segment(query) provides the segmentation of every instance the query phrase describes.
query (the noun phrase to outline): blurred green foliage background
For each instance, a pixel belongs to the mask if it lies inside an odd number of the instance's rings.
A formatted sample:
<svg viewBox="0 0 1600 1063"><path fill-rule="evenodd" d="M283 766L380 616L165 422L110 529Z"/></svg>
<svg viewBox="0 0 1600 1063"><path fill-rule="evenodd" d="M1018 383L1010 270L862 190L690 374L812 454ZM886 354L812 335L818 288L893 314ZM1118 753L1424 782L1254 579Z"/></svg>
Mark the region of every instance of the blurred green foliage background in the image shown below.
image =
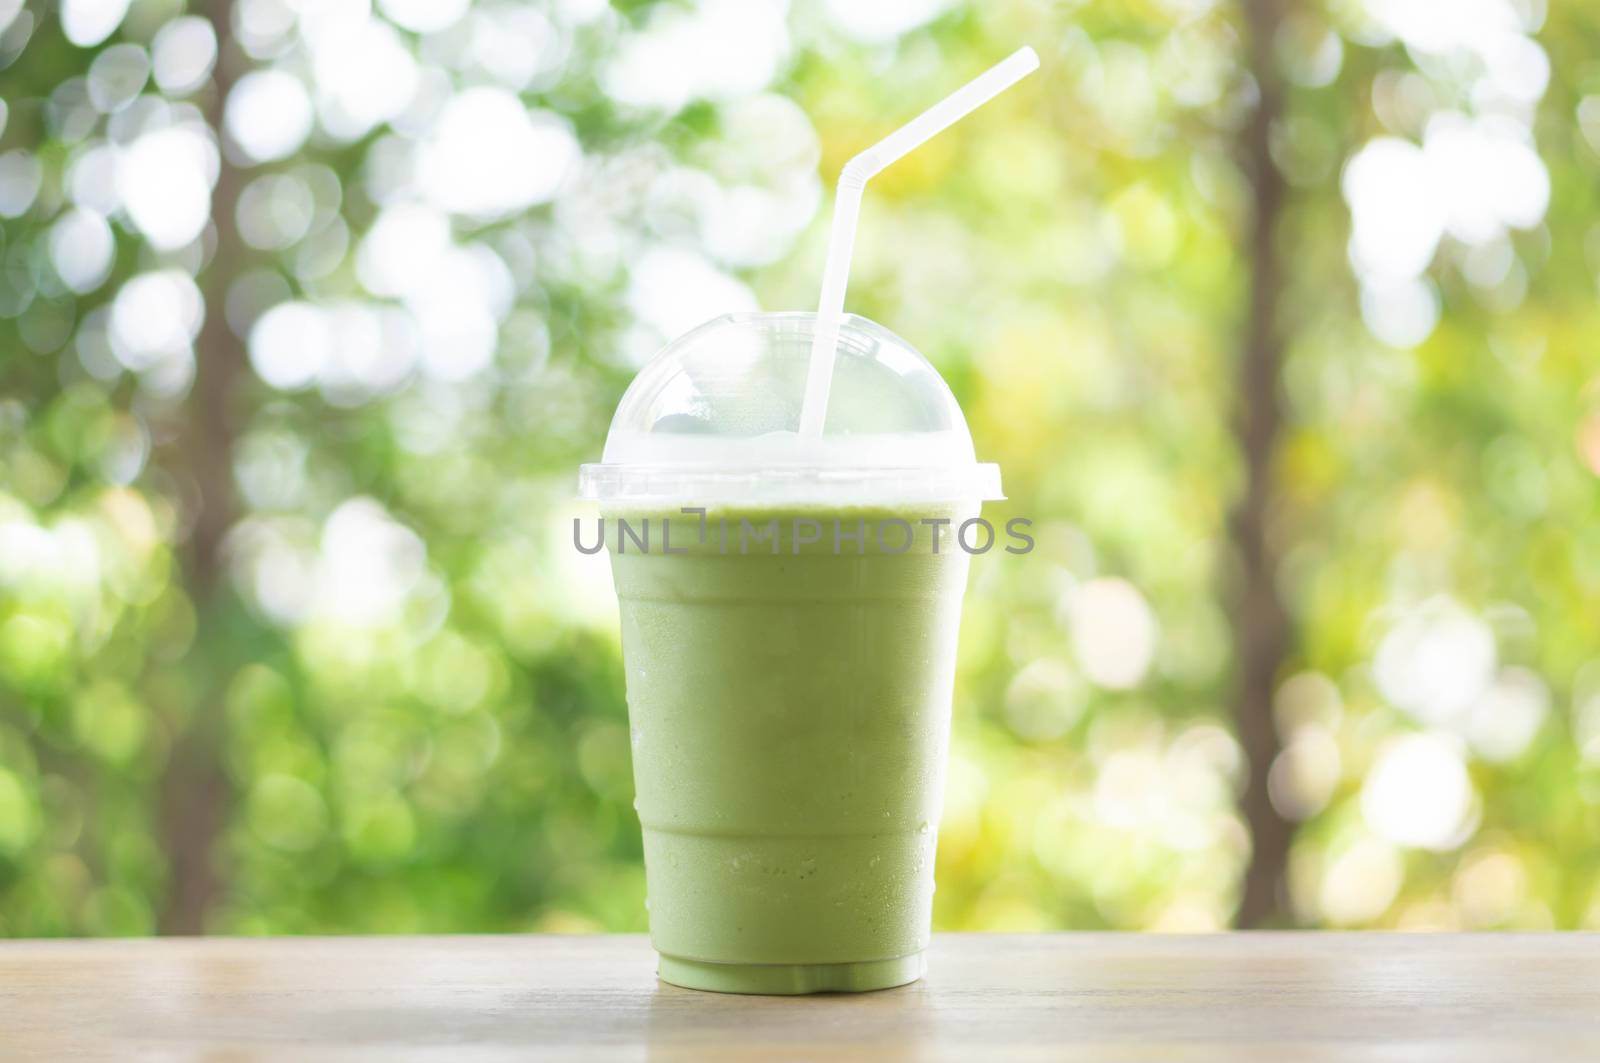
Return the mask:
<svg viewBox="0 0 1600 1063"><path fill-rule="evenodd" d="M832 177L848 157L1023 42L1040 50L1041 73L873 182L858 243L850 306L906 336L953 382L983 458L1001 462L1010 499L988 515L1035 519L1037 552L975 559L965 615L935 921L947 929L1229 926L1600 927L1600 222L1600 7L1529 0L999 2L343 0L0 0L0 935L644 929L646 915L614 606L605 561L570 549L575 467L597 456L614 403L639 364L666 339L722 311L813 305Z"/></svg>

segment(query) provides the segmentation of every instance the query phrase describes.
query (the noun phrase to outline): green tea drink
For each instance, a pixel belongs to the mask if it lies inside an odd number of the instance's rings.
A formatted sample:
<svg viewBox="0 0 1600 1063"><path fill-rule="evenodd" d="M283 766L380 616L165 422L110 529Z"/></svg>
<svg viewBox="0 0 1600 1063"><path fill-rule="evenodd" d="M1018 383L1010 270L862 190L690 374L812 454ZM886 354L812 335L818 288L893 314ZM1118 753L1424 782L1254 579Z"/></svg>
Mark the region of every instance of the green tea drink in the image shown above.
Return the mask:
<svg viewBox="0 0 1600 1063"><path fill-rule="evenodd" d="M612 513L607 532L619 600L639 818L643 829L651 931L664 979L689 986L739 992L797 992L884 988L918 978L930 927L935 839L941 804L960 604L969 561L955 541L955 529L977 506L925 506L915 509L712 509L705 523L680 515L670 520L670 555L662 550L663 514ZM625 538L617 551L618 516L638 531L649 517L650 554ZM758 542L742 532L767 530L776 518L778 534Z"/></svg>
<svg viewBox="0 0 1600 1063"><path fill-rule="evenodd" d="M725 315L679 337L639 371L614 414L602 461L580 468L579 493L598 504L619 598L638 810L643 834L652 934L664 980L695 988L751 994L880 989L918 978L930 924L934 851L948 737L959 608L969 563L960 527L1000 494L999 469L977 461L965 420L945 381L918 351L880 325L849 314L837 321L826 411L806 416L817 315L780 313Z"/></svg>
<svg viewBox="0 0 1600 1063"><path fill-rule="evenodd" d="M714 319L677 338L638 371L614 413L601 462L580 468L580 493L614 516L676 514L681 506L701 506L709 525L738 524L739 548L698 534L689 552L627 553L624 534L614 555L653 934L665 980L700 989L783 993L884 988L919 977L931 906L933 834L940 804L958 613L968 561L957 540L940 553L933 545L940 526L922 520L975 516L981 501L1001 498L999 469L978 461L962 410L937 370L912 346L880 325L844 312L847 276L863 189L870 177L1039 67L1033 49L1023 47L858 155L840 173L817 313L733 314ZM744 518L789 522L790 541L764 554L747 550ZM870 518L913 538L842 541L835 524Z"/></svg>

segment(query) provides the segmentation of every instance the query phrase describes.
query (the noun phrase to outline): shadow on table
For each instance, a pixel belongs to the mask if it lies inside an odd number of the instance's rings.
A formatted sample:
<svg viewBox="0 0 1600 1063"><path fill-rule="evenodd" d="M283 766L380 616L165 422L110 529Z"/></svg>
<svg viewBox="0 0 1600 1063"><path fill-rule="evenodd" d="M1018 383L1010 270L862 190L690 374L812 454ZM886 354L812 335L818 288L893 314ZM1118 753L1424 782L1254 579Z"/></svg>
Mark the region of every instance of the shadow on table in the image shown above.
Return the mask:
<svg viewBox="0 0 1600 1063"><path fill-rule="evenodd" d="M927 1057L937 1038L925 982L869 993L781 997L710 993L659 983L649 1001L646 1018L646 1058L654 1063L714 1063L718 1060L757 1056L775 1058L905 1060Z"/></svg>

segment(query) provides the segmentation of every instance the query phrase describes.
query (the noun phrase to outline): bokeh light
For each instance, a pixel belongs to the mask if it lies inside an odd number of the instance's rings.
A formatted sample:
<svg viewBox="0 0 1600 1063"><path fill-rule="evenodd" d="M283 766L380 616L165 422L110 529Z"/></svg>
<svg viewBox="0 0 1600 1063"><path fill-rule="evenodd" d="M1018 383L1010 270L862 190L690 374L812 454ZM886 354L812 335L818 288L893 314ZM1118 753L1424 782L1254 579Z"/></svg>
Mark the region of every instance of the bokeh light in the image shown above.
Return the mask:
<svg viewBox="0 0 1600 1063"><path fill-rule="evenodd" d="M1440 850L1454 848L1466 839L1473 825L1475 796L1458 743L1436 735L1418 734L1395 738L1384 745L1362 788L1362 810L1367 822L1377 834L1398 845Z"/></svg>
<svg viewBox="0 0 1600 1063"><path fill-rule="evenodd" d="M299 79L283 71L263 70L248 73L235 84L227 102L225 124L230 137L253 161L264 162L286 157L299 148L311 131L313 118L310 100Z"/></svg>
<svg viewBox="0 0 1600 1063"><path fill-rule="evenodd" d="M211 188L215 182L219 164L215 144L208 134L188 124L166 126L142 134L117 156L116 180L120 202L133 223L157 250L176 250L197 238L208 221Z"/></svg>
<svg viewBox="0 0 1600 1063"><path fill-rule="evenodd" d="M240 0L206 12L172 2L0 0L0 703L0 874L0 934L141 933L180 925L239 933L644 928L614 596L606 559L570 549L572 466L595 454L621 387L664 342L719 313L813 306L833 180L845 159L1025 38L1044 53L1041 76L876 179L863 214L849 305L909 338L952 383L983 456L1003 463L1008 499L984 515L1033 519L1034 553L975 558L963 622L935 912L940 928L1218 930L1235 920L1242 878L1260 857L1240 805L1252 756L1266 764L1269 807L1294 833L1275 923L1405 929L1600 926L1600 894L1581 860L1600 786L1600 670L1591 629L1600 570L1590 504L1600 465L1600 383L1592 364L1600 238L1584 196L1600 163L1600 95L1584 80L1593 11L1512 0L1309 4L1286 13L1262 55L1245 47L1234 12L1209 0L1053 8L1024 2L701 0L614 5L598 0ZM1271 318L1283 342L1281 433L1260 460L1270 495L1258 518L1237 511L1244 471L1235 370L1255 267L1247 220L1263 200L1240 158L1265 60L1284 92L1266 148L1284 183ZM1239 741L1236 589L1246 536L1266 547L1287 615L1269 724ZM173 749L205 718L232 809L198 865L155 796ZM223 869L202 913L169 912L172 867Z"/></svg>
<svg viewBox="0 0 1600 1063"><path fill-rule="evenodd" d="M215 34L207 20L194 16L175 18L161 27L153 39L151 46L151 61L154 80L164 93L175 97L189 94L202 86L210 75L216 59L217 44Z"/></svg>
<svg viewBox="0 0 1600 1063"><path fill-rule="evenodd" d="M60 14L62 31L67 40L81 48L91 47L103 41L113 33L126 15L130 0L61 0Z"/></svg>
<svg viewBox="0 0 1600 1063"><path fill-rule="evenodd" d="M1144 677L1155 655L1157 631L1154 617L1143 597L1129 582L1116 579L1098 579L1071 590L1066 605L1074 650L1080 667L1092 682L1107 688L1124 689L1136 686Z"/></svg>
<svg viewBox="0 0 1600 1063"><path fill-rule="evenodd" d="M104 218L92 211L76 209L63 214L52 226L50 233L50 252L52 264L65 284L76 293L85 294L98 288L108 277L115 251L114 236Z"/></svg>
<svg viewBox="0 0 1600 1063"><path fill-rule="evenodd" d="M688 9L669 6L655 10L645 28L626 36L603 72L602 82L608 94L621 104L675 111L697 98L724 99L760 91L772 81L789 50L785 0L704 0ZM683 56L695 56L695 62L683 62Z"/></svg>
<svg viewBox="0 0 1600 1063"><path fill-rule="evenodd" d="M415 167L420 190L427 199L444 210L475 215L500 215L550 200L580 158L578 145L565 123L551 115L530 113L510 92L482 86L457 94L444 106L426 141L421 145Z"/></svg>

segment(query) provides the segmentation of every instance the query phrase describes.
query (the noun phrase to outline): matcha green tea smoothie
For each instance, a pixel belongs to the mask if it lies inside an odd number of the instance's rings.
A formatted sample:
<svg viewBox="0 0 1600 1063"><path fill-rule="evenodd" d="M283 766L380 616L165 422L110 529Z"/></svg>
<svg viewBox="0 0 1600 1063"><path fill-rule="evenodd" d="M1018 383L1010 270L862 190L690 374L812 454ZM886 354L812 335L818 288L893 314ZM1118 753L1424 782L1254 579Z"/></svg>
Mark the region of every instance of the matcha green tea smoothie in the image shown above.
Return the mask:
<svg viewBox="0 0 1600 1063"><path fill-rule="evenodd" d="M970 560L959 541L960 526L999 493L998 469L976 462L962 414L942 379L906 341L859 317L842 318L825 430L811 436L797 430L815 321L809 313L722 317L679 339L642 370L617 408L602 463L583 466L583 495L598 502L620 605L637 808L643 833L651 934L664 980L694 988L754 994L880 989L918 978L930 929L934 857L947 747L960 606Z"/></svg>
<svg viewBox="0 0 1600 1063"><path fill-rule="evenodd" d="M1022 48L850 160L840 173L817 313L739 314L717 318L676 339L639 371L614 414L602 462L580 469L580 490L613 524L612 571L619 596L638 808L643 834L652 933L663 980L694 988L751 994L883 989L919 978L930 923L934 850L948 736L959 611L968 565L959 528L1000 492L998 468L978 462L962 411L939 373L908 343L881 326L843 311L862 190L873 175L1039 67L1033 49Z"/></svg>
<svg viewBox="0 0 1600 1063"><path fill-rule="evenodd" d="M941 799L960 602L969 560L954 542L953 528L976 508L928 507L890 511L854 508L712 509L702 544L696 517L679 515L670 522L671 556L661 551L664 514L620 514L634 530L649 525L654 553L644 554L630 540L611 558L620 601L639 818L643 828L653 938L665 979L699 987L764 992L874 988L906 982L920 974L930 921L935 838ZM758 542L747 532L778 529Z"/></svg>

